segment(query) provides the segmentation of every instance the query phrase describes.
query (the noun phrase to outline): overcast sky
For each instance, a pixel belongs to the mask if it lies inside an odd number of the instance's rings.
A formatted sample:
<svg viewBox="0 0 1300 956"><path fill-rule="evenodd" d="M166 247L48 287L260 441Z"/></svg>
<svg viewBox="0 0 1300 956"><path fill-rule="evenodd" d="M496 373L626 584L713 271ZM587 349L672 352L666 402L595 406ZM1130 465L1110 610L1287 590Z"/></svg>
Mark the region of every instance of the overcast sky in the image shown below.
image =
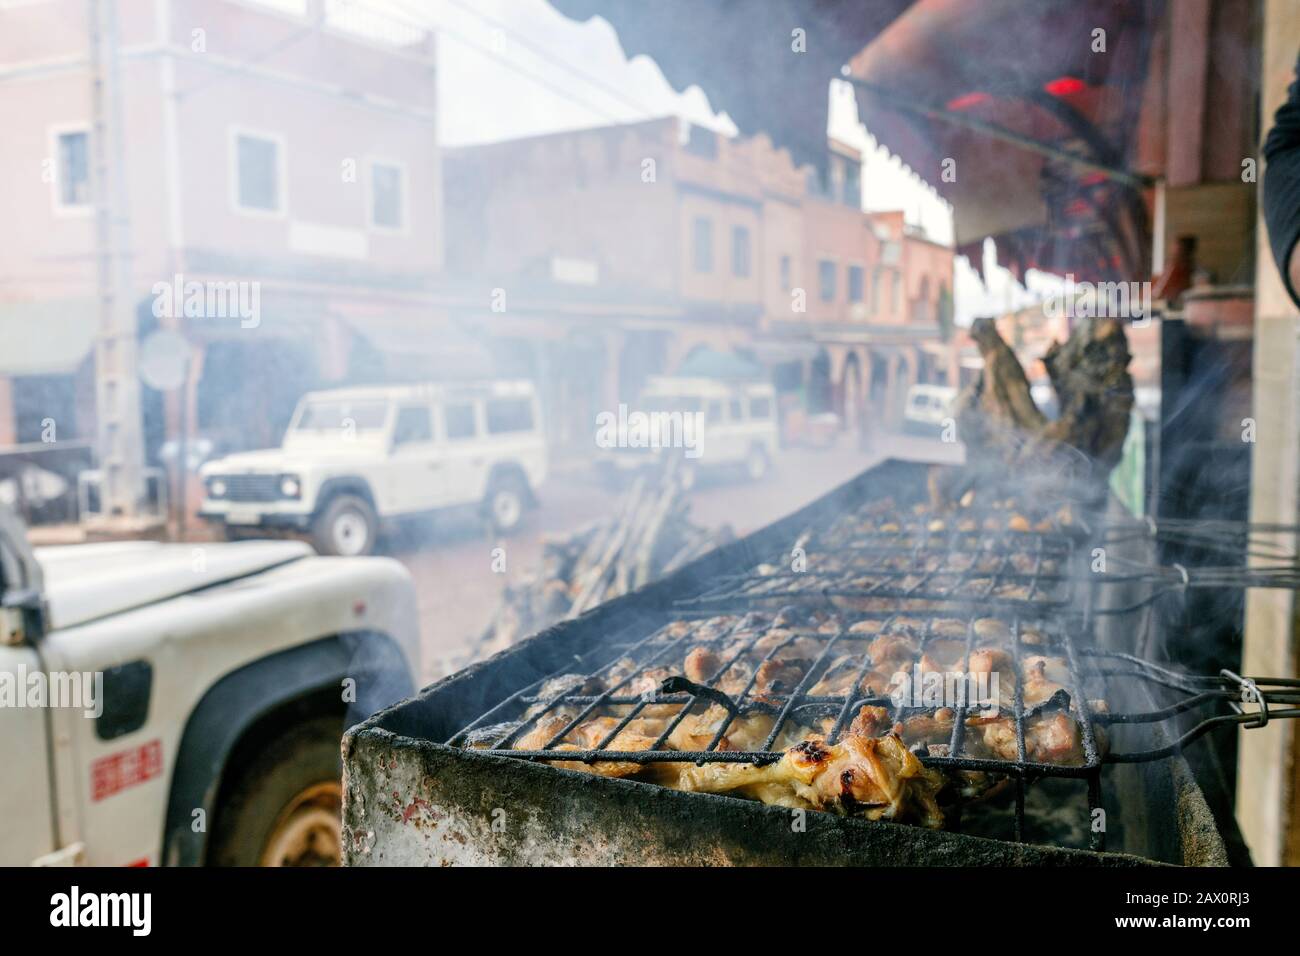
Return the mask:
<svg viewBox="0 0 1300 956"><path fill-rule="evenodd" d="M373 8L388 10L396 17L438 29L440 137L445 146L465 145L671 115L733 134L736 130L725 113L715 113L700 88L673 91L654 62L644 55L628 60L612 27L599 18L580 24L561 16L544 0L369 0ZM953 241L950 210L937 194L876 143L858 121L852 87L837 81L830 88L830 134L864 150L863 188L865 209L903 209L909 222L922 225L933 238L946 243ZM1001 269L986 270L988 289L964 259L957 259L955 293L958 322L1028 304L1036 299ZM1030 284L1039 290L1055 282L1051 276Z"/></svg>

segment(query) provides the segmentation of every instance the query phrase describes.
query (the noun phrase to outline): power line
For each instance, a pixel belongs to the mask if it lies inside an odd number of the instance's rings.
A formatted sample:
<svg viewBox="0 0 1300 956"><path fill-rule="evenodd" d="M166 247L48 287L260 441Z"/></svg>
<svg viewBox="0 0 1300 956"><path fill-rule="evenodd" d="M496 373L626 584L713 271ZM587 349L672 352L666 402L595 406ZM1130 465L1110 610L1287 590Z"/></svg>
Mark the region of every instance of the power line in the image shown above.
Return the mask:
<svg viewBox="0 0 1300 956"><path fill-rule="evenodd" d="M577 68L521 34L501 20L478 11L457 0L444 0L449 4L513 37L520 45L574 76L607 93L612 98L617 99L634 110L650 116L656 115L656 111L648 109L643 105L631 99L621 91L609 85L603 80Z"/></svg>
<svg viewBox="0 0 1300 956"><path fill-rule="evenodd" d="M596 113L613 122L624 122L623 118L560 87L544 77L502 57L492 50L466 37L457 31L445 26L424 24L425 28L450 38L530 80L565 100L586 110ZM409 16L417 17L411 25L420 25L417 14L410 8L394 0L388 1Z"/></svg>
<svg viewBox="0 0 1300 956"><path fill-rule="evenodd" d="M197 83L187 90L179 91L176 95L177 103L181 102L210 87L229 79L235 75L244 73L250 68L299 43L318 32L321 23L312 22L256 56L240 62L238 66L221 75ZM340 0L345 7L351 7L353 0Z"/></svg>

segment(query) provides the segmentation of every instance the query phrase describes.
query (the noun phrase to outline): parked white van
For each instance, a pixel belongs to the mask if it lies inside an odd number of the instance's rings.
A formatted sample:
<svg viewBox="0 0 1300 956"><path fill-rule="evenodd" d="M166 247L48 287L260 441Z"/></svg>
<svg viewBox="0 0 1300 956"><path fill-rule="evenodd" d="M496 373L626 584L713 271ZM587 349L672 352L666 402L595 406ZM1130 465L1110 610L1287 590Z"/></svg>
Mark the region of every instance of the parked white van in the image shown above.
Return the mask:
<svg viewBox="0 0 1300 956"><path fill-rule="evenodd" d="M953 406L958 394L957 389L947 386L919 384L911 387L908 392L903 416L904 430L909 433L931 435L942 430L945 420L951 417Z"/></svg>
<svg viewBox="0 0 1300 956"><path fill-rule="evenodd" d="M686 421L672 416L700 415L698 434L693 424L686 429L683 441L675 441L668 447L637 443L633 428L627 429L627 440L601 442L597 462L609 481L618 481L620 477L657 464L665 453L682 454L682 478L688 487L701 469L711 472L741 469L751 481L765 477L780 444L775 391L769 382L726 383L712 379L662 376L649 379L639 399L626 414L631 423L637 415L662 421Z"/></svg>
<svg viewBox="0 0 1300 956"><path fill-rule="evenodd" d="M358 556L372 551L382 521L423 515L450 508L477 506L497 530L506 534L518 526L548 470L539 401L532 383L520 381L352 388L308 393L299 403L280 448L235 454L209 462L200 469L205 491L200 517L220 525L230 538L253 536L258 529L285 529L309 534L319 553Z"/></svg>

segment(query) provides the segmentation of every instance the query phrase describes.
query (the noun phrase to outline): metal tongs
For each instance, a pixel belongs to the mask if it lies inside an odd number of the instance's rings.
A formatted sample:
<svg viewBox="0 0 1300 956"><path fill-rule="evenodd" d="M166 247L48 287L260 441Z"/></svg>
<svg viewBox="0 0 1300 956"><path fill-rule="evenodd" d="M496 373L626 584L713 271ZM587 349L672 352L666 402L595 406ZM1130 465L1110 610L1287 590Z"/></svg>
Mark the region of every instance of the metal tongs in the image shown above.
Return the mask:
<svg viewBox="0 0 1300 956"><path fill-rule="evenodd" d="M1177 754L1187 745L1220 725L1239 725L1248 730L1266 726L1270 720L1300 718L1300 705L1300 696L1300 678L1244 677L1224 668L1217 677L1180 674L1130 654L1085 648L1078 651L1081 658L1127 666L1120 669L1099 668L1085 672L1085 676L1136 678L1186 695L1170 706L1142 713L1093 713L1092 722L1106 725L1156 723L1204 705L1221 701L1227 703L1232 713L1206 717L1167 746L1153 750L1106 754L1105 761L1113 763L1134 763L1158 760Z"/></svg>

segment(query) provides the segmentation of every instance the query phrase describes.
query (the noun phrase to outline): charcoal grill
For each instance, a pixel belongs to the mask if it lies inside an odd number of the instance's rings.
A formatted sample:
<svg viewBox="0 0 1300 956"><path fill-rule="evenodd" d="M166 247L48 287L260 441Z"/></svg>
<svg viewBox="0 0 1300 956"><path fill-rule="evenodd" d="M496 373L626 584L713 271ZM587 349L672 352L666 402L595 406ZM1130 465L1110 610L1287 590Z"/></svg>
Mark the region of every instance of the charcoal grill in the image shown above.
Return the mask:
<svg viewBox="0 0 1300 956"><path fill-rule="evenodd" d="M965 530L902 517L924 487L922 468L890 462L859 477L807 508L636 593L559 626L428 688L418 698L371 718L345 737L345 839L348 862L733 862L1226 863L1229 848L1177 750L1220 722L1254 725L1293 713L1300 682L1254 683L1230 674L1192 679L1095 644L1092 587L1076 587L1091 528L1038 521L1028 530L1007 531L985 514ZM921 709L879 694L859 692L869 663L864 656L849 691L834 695L810 693L840 651L856 643L846 624L828 630L801 625L757 662L770 659L792 640L814 637L821 651L796 684L754 694L754 682L729 695L715 685L762 637L762 627L746 637L747 613L790 602L836 614L843 621L876 621L882 631L905 625L918 640L918 657L935 638L935 622L961 620L965 631L963 670L977 646L976 621L1001 620L1018 672L1031 633L1035 652L1061 657L1068 663L1067 700L1046 703L1074 708L1081 734L1081 759L1069 765L1030 759L1024 724L1043 708L1026 708L1018 680L1013 703L1015 759L987 759L966 752L963 703L956 708L950 740L919 755L927 766L997 774L1010 780L1015 794L1009 826L997 839L815 813L802 843L782 831L788 812L747 801L678 791L557 768L548 763L775 762L783 752L775 745L786 726L824 719L833 743L861 705L879 705L904 720ZM1047 780L1071 782L1085 791L1078 810L1086 821L1127 817L1143 825L1088 829L1087 850L1040 844L1025 816L1030 784ZM693 706L718 703L733 717L759 710L775 718L769 735L755 750L719 749L726 725L699 751L668 749L666 739ZM679 712L650 748L626 751L609 746L638 714L669 703ZM702 681L646 676L696 646L729 648L714 672ZM622 718L592 747L558 750L561 741L590 715L618 707ZM866 533L845 532L833 517L872 502L898 510L899 519ZM1209 717L1177 739L1160 731L1160 722L1214 701L1228 701L1234 713ZM570 719L538 746L518 750L517 741L562 706ZM771 571L796 548L808 559L805 571ZM605 678L596 690L584 679L547 692L560 675ZM1090 713L1090 693L1120 706L1108 713ZM1180 699L1157 707L1152 690L1176 691ZM1110 749L1100 747L1094 725L1110 735ZM1107 836L1118 828L1121 841L1108 851Z"/></svg>

